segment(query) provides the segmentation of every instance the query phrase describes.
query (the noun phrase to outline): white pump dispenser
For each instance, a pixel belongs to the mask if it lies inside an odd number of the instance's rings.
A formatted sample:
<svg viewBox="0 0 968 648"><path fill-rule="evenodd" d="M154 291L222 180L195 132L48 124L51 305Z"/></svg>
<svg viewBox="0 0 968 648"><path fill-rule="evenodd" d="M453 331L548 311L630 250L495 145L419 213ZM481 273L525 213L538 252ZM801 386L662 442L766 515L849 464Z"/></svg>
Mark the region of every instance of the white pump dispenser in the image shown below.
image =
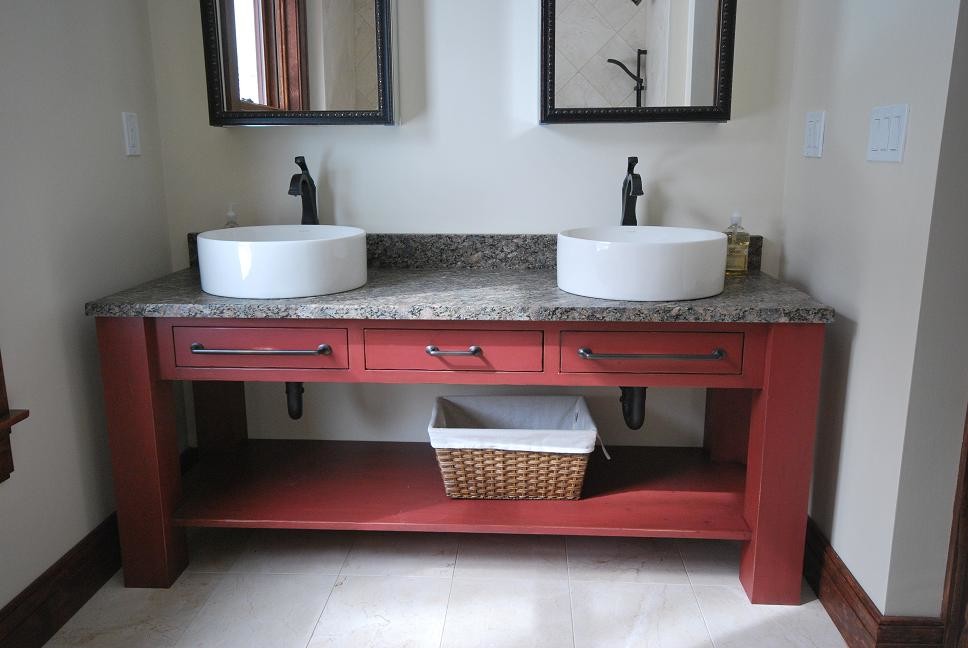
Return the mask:
<svg viewBox="0 0 968 648"><path fill-rule="evenodd" d="M237 215L235 211L234 212L235 203L230 203L228 210L226 213L226 221L223 227L226 228L233 228L239 226Z"/></svg>

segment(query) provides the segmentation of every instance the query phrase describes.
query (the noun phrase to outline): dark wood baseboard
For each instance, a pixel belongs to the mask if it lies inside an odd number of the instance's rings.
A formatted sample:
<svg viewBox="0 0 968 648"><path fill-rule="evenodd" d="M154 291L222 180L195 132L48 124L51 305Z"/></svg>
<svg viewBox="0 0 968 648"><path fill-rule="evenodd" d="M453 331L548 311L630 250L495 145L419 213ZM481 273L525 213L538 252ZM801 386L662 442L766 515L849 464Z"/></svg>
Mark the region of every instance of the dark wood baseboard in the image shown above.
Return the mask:
<svg viewBox="0 0 968 648"><path fill-rule="evenodd" d="M113 513L17 596L0 610L0 646L7 648L39 648L53 636L111 577L121 566L120 551L116 517Z"/></svg>
<svg viewBox="0 0 968 648"><path fill-rule="evenodd" d="M0 610L0 648L41 648L121 567L120 545L116 514L112 514L100 524L9 603ZM198 450L189 446L180 454L181 472L186 472L198 462Z"/></svg>
<svg viewBox="0 0 968 648"><path fill-rule="evenodd" d="M855 648L943 648L945 624L938 618L884 616L877 608L833 549L828 540L813 521L809 519L808 524L804 571L805 577L850 647Z"/></svg>

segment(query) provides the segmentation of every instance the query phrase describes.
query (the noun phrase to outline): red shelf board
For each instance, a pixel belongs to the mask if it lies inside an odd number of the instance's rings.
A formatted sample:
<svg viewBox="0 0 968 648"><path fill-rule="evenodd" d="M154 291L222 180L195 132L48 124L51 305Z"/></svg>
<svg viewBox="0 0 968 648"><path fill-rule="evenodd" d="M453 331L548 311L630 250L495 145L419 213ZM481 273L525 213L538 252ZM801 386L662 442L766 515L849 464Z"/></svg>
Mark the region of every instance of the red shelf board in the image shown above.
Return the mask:
<svg viewBox="0 0 968 648"><path fill-rule="evenodd" d="M204 456L186 480L184 501L173 517L176 525L187 526L416 531L699 538L748 540L752 535L743 515L744 465L709 462L698 448L612 447L613 461L605 461L597 451L590 460L582 500L570 501L455 500L447 498L430 444L323 441L289 441L249 440L239 452Z"/></svg>

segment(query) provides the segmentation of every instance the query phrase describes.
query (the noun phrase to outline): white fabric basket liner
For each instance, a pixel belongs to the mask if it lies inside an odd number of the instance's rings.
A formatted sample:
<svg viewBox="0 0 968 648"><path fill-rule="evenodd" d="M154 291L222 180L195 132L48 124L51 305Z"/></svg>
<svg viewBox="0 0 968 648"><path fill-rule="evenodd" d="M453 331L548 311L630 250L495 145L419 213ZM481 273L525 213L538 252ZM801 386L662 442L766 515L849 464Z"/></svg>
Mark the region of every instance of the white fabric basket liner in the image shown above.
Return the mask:
<svg viewBox="0 0 968 648"><path fill-rule="evenodd" d="M457 396L437 398L428 428L432 448L497 449L517 451L585 454L593 452L598 430L582 396Z"/></svg>

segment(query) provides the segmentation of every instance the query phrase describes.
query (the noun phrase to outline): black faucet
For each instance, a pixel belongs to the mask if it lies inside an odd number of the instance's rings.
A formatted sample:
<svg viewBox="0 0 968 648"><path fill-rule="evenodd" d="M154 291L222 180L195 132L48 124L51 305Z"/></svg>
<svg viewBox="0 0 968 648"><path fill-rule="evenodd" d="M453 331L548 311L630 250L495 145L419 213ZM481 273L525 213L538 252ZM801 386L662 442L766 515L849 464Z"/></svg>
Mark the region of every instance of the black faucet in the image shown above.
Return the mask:
<svg viewBox="0 0 968 648"><path fill-rule="evenodd" d="M644 194L641 177L634 172L634 168L638 162L638 157L629 157L628 162L627 175L624 180L622 190L622 218L621 225L626 226L633 226L637 225L637 221L635 211L637 197Z"/></svg>
<svg viewBox="0 0 968 648"><path fill-rule="evenodd" d="M301 170L301 172L292 176L288 193L290 195L302 197L302 217L301 224L306 225L319 225L317 210L316 191L316 186L311 176L307 167L303 156L296 156L295 162Z"/></svg>
<svg viewBox="0 0 968 648"><path fill-rule="evenodd" d="M635 210L637 197L644 194L641 177L635 173L634 169L638 162L638 157L628 157L627 173L622 186L622 226L637 226L637 221ZM624 420L629 428L635 430L639 429L644 425L646 395L647 391L645 387L628 387L622 386L620 399Z"/></svg>

